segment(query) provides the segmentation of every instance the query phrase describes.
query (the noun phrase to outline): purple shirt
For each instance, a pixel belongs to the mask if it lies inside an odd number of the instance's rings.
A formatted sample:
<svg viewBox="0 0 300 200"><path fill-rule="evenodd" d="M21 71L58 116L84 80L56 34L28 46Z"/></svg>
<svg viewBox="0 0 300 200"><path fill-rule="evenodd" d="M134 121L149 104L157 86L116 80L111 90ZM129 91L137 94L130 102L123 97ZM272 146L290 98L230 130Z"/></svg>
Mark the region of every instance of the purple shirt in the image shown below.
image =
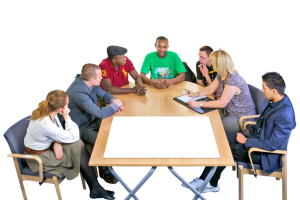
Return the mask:
<svg viewBox="0 0 300 200"><path fill-rule="evenodd" d="M255 108L255 106L250 93L248 85L244 79L236 72L236 73L230 75L224 86L224 81L221 80L221 77L218 73L217 78L219 82L219 92L220 96L222 96L224 89L226 85L232 86L236 86L241 89L241 90L240 94L235 94L230 101L229 101L224 110L224 116L230 116L234 118L238 119L243 116L253 115L257 115ZM249 119L250 121L254 121L254 119Z"/></svg>

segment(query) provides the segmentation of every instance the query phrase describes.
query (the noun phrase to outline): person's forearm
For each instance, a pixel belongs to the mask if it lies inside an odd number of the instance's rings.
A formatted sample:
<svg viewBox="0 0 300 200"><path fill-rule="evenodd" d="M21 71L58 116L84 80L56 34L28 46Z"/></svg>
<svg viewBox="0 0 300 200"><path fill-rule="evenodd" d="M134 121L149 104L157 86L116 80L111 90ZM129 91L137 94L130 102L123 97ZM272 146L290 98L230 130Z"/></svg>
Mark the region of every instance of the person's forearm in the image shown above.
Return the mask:
<svg viewBox="0 0 300 200"><path fill-rule="evenodd" d="M211 89L213 88L211 88L208 86L209 87L204 87L204 89L200 91L195 95L197 96L201 96L199 97L204 96L205 96L213 94L215 92Z"/></svg>
<svg viewBox="0 0 300 200"><path fill-rule="evenodd" d="M201 80L197 80L199 85L203 86L204 88L205 86L204 82L203 84L203 79Z"/></svg>
<svg viewBox="0 0 300 200"><path fill-rule="evenodd" d="M132 88L120 88L115 86L111 86L107 88L104 89L109 93L112 94L124 94L133 93L134 91L134 89Z"/></svg>
<svg viewBox="0 0 300 200"><path fill-rule="evenodd" d="M224 102L220 100L217 100L213 101L203 102L203 107L212 108L225 108L227 104Z"/></svg>
<svg viewBox="0 0 300 200"><path fill-rule="evenodd" d="M176 78L171 79L173 82L173 84L179 83L185 80L185 74L184 73L180 73Z"/></svg>
<svg viewBox="0 0 300 200"><path fill-rule="evenodd" d="M147 78L145 74L141 73L141 77L144 83L151 85L152 85L152 80L148 78Z"/></svg>
<svg viewBox="0 0 300 200"><path fill-rule="evenodd" d="M212 81L210 77L209 76L209 75L205 77L208 84L209 86L212 82Z"/></svg>
<svg viewBox="0 0 300 200"><path fill-rule="evenodd" d="M135 80L135 85L138 85L143 84L143 80L142 80L141 76L138 76Z"/></svg>

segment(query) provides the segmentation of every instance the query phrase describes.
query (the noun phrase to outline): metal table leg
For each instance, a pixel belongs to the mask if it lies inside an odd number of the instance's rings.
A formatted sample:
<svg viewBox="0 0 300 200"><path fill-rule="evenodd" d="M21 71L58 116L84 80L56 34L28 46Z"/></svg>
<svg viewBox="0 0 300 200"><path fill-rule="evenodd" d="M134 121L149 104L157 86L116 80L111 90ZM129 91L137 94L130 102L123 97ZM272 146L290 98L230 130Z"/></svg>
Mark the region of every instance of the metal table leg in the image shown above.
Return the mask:
<svg viewBox="0 0 300 200"><path fill-rule="evenodd" d="M206 200L201 194L205 188L208 183L211 179L216 170L217 167L213 167L206 178L203 183L199 189L199 192L194 188L178 174L173 168L174 167L169 166L168 168L173 175L177 178L192 191L195 195L195 198L194 196L193 200L197 200L199 198L203 200Z"/></svg>
<svg viewBox="0 0 300 200"><path fill-rule="evenodd" d="M108 166L109 169L113 175L123 186L129 193L125 200L129 200L132 196L135 200L139 200L135 194L148 179L149 179L156 169L156 168L154 165L150 170L144 177L137 185L132 191L126 184L114 170L112 166Z"/></svg>

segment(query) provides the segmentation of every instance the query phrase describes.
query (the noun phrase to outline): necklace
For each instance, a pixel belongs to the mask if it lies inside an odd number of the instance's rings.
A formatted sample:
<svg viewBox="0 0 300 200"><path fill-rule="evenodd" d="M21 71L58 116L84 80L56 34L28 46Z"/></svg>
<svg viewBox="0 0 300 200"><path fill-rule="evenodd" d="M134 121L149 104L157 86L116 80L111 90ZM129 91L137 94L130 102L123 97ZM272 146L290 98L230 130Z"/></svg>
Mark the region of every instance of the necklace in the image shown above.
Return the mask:
<svg viewBox="0 0 300 200"><path fill-rule="evenodd" d="M55 123L59 128L59 126L56 121L54 117L54 122L50 115L49 113L49 116L52 122Z"/></svg>

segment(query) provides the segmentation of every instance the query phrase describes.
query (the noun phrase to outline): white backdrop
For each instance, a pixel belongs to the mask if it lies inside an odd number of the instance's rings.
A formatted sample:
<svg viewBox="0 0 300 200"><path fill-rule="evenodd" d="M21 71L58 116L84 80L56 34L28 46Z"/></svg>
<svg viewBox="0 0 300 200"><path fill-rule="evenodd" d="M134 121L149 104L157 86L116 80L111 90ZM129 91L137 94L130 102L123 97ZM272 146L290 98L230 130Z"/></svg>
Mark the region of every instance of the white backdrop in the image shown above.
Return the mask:
<svg viewBox="0 0 300 200"><path fill-rule="evenodd" d="M222 48L232 56L237 69L249 84L261 88L261 75L270 71L277 71L284 77L287 87L286 92L292 100L297 115L299 110L297 85L299 45L299 20L300 16L297 1L217 1L118 1L42 1L17 1L0 1L1 35L0 39L1 87L1 123L0 130L2 134L19 119L29 115L46 96L49 91L56 89L66 90L86 62L98 64L107 56L105 48L109 45L118 45L128 48L127 55L132 61L137 70L140 71L144 56L148 53L155 50L154 45L156 37L163 35L169 39L169 50L177 52L181 59L187 63L195 73L198 49L205 44L215 49ZM137 194L140 199L192 199L193 195L190 191L181 187L179 181L165 168L159 168ZM10 151L3 136L0 140L1 155L1 199L23 199L12 160L6 156ZM271 178L245 176L245 199L252 199L259 195L261 199L281 199L281 182ZM292 132L289 145L288 166L288 199L297 199L299 182L298 157L299 127ZM219 183L221 188L220 192L215 194L206 194L207 199L238 199L238 180L230 168L226 168ZM63 182L60 186L63 199L88 199L89 192L83 190L78 176L75 180ZM56 199L54 185L45 184L41 187L36 183L25 182L28 199ZM120 167L116 169L128 184L132 188L149 169L145 167ZM202 167L177 167L178 172L189 181L201 174ZM120 184L110 185L99 179L100 183L107 189L115 190L117 199L122 199L128 194Z"/></svg>

